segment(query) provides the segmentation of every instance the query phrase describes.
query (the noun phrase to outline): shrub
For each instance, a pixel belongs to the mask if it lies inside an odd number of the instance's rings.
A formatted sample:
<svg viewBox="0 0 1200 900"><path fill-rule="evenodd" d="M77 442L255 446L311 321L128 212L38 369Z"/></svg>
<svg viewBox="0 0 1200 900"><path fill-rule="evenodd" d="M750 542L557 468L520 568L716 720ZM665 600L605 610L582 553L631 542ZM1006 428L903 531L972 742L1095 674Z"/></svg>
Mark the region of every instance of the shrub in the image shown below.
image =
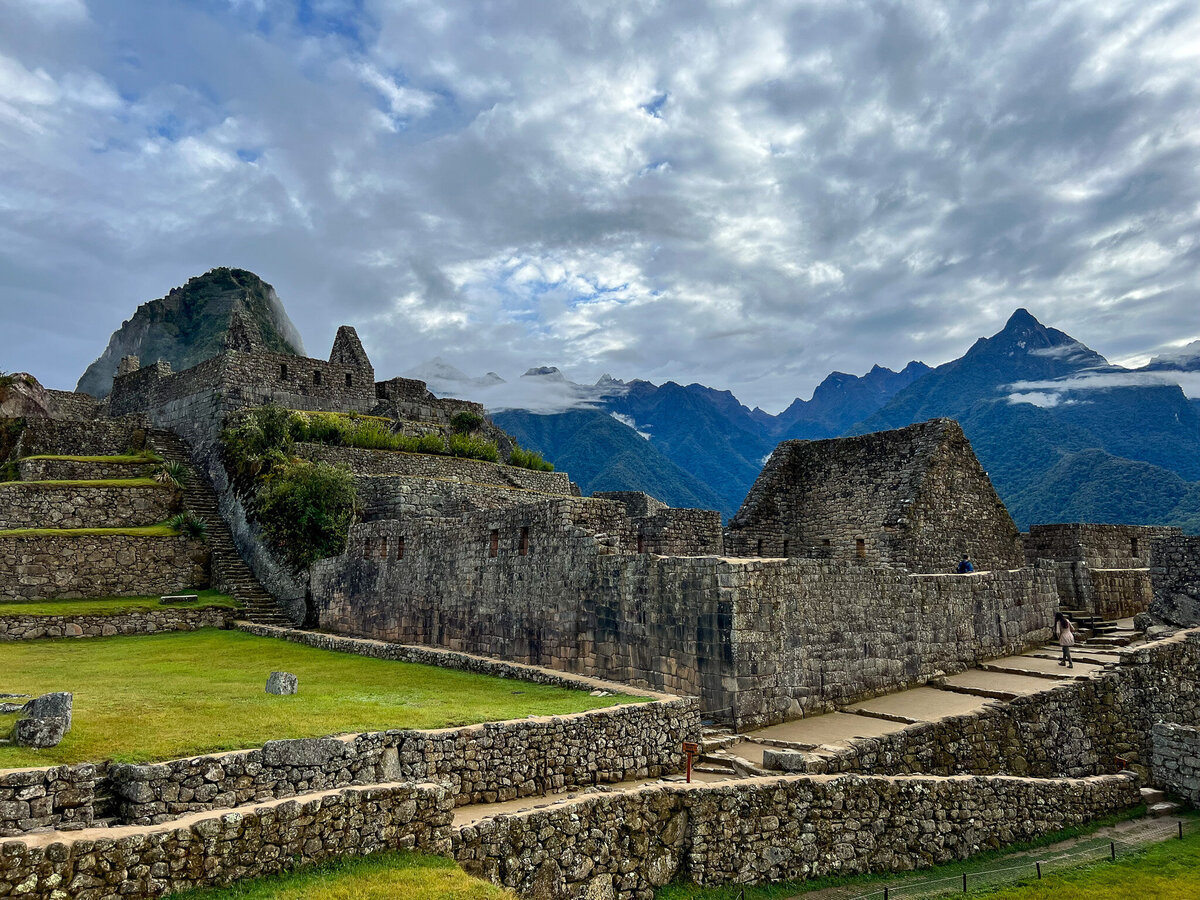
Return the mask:
<svg viewBox="0 0 1200 900"><path fill-rule="evenodd" d="M468 434L479 430L484 423L483 417L478 414L468 410L464 410L454 414L450 419L450 423L452 431L457 434Z"/></svg>
<svg viewBox="0 0 1200 900"><path fill-rule="evenodd" d="M514 446L509 456L508 463L513 466L539 471L552 472L555 468L553 464L545 460L539 452L522 450L519 446Z"/></svg>
<svg viewBox="0 0 1200 900"><path fill-rule="evenodd" d="M153 478L158 482L164 484L171 484L179 488L183 488L188 476L188 469L184 464L178 461L167 461L162 463Z"/></svg>
<svg viewBox="0 0 1200 900"><path fill-rule="evenodd" d="M166 524L175 529L183 536L194 539L203 539L207 532L207 523L187 510L167 520Z"/></svg>
<svg viewBox="0 0 1200 900"><path fill-rule="evenodd" d="M446 455L448 451L445 441L440 434L432 433L421 435L417 442L417 448L415 452L430 454L435 454Z"/></svg>
<svg viewBox="0 0 1200 900"><path fill-rule="evenodd" d="M499 453L495 444L480 437L456 433L450 435L448 442L448 449L452 456L479 459L494 462L499 462Z"/></svg>
<svg viewBox="0 0 1200 900"><path fill-rule="evenodd" d="M292 459L274 466L269 476L259 489L256 500L256 518L272 546L283 554L297 572L319 559L339 555L345 548L349 529L358 507L353 476L347 468Z"/></svg>

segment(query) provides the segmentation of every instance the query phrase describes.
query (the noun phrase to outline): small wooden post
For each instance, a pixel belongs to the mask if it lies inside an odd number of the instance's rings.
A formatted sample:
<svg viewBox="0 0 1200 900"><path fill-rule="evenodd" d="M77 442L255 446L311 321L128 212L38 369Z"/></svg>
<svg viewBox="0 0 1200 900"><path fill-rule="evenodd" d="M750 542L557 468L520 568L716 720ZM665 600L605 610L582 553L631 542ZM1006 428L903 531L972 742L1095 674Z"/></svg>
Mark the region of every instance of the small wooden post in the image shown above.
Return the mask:
<svg viewBox="0 0 1200 900"><path fill-rule="evenodd" d="M1041 864L1039 860L1036 864L1037 875L1037 879L1040 880L1042 879Z"/></svg>
<svg viewBox="0 0 1200 900"><path fill-rule="evenodd" d="M686 768L686 783L691 783L693 760L694 755L699 752L699 744L694 742L683 742L682 747L687 759Z"/></svg>

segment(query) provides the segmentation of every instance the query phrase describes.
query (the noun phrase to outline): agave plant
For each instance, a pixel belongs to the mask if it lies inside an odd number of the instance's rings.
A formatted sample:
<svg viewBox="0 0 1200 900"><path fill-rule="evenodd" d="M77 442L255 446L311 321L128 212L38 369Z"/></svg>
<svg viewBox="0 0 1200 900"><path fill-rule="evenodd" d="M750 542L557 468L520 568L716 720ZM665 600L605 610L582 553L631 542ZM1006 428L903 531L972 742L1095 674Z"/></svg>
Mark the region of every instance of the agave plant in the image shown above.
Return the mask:
<svg viewBox="0 0 1200 900"><path fill-rule="evenodd" d="M202 539L206 535L208 524L203 520L186 510L167 520L167 525L179 531L181 535L194 539Z"/></svg>
<svg viewBox="0 0 1200 900"><path fill-rule="evenodd" d="M172 484L180 488L184 487L188 472L187 467L179 461L167 461L162 463L154 477L157 482L164 484Z"/></svg>

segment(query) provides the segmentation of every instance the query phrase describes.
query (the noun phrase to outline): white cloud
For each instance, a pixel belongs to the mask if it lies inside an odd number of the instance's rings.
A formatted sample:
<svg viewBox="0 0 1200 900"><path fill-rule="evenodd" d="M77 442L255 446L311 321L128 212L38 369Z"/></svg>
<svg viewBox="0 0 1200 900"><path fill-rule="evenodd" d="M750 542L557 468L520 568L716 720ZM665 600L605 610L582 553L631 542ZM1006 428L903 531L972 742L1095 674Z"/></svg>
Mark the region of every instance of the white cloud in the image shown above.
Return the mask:
<svg viewBox="0 0 1200 900"><path fill-rule="evenodd" d="M611 417L632 429L641 437L645 440L649 441L651 437L649 430L640 429L633 417L615 412L610 412Z"/></svg>

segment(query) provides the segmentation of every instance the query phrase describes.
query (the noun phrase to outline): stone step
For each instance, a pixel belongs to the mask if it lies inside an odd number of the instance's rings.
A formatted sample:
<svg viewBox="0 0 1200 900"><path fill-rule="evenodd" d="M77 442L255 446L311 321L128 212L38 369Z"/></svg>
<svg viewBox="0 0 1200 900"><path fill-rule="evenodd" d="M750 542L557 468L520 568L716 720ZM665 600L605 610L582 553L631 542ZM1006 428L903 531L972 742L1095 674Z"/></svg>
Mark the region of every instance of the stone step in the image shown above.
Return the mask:
<svg viewBox="0 0 1200 900"><path fill-rule="evenodd" d="M1161 790L1149 787L1142 787L1140 790L1141 799L1149 808L1157 804L1166 801L1166 794Z"/></svg>
<svg viewBox="0 0 1200 900"><path fill-rule="evenodd" d="M1178 814L1181 810L1181 805L1177 803L1169 801L1162 801L1149 806L1147 811L1147 815L1155 818Z"/></svg>

